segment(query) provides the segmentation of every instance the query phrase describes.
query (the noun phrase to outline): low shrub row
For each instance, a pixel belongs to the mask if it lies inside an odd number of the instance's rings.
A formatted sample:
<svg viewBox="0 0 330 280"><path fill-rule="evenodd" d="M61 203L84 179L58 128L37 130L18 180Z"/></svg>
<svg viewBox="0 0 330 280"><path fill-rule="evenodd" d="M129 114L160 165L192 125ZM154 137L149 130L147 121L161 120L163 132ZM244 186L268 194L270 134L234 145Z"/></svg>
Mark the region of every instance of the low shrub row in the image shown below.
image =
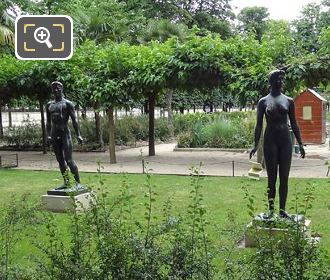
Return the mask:
<svg viewBox="0 0 330 280"><path fill-rule="evenodd" d="M4 135L3 140L8 146L12 146L19 149L40 149L42 146L42 132L40 124L35 122L28 119L25 119L22 124L22 126L15 126L8 128L4 129Z"/></svg>
<svg viewBox="0 0 330 280"><path fill-rule="evenodd" d="M115 122L115 140L117 145L134 145L138 141L148 141L148 115L136 116L138 117L129 116L119 119ZM97 143L95 123L94 120L86 119L84 120L80 120L80 125L81 133L84 138L86 143ZM171 136L171 132L166 118L160 118L155 120L155 136L157 140L162 141L167 141ZM107 120L105 118L101 118L101 123L103 134L102 134L104 143L109 143L109 128Z"/></svg>
<svg viewBox="0 0 330 280"><path fill-rule="evenodd" d="M42 131L39 123L27 119L23 121L22 126L14 126L10 128L6 128L4 132L4 136L3 140L6 145L19 149L41 149L42 145ZM139 141L148 141L148 116L146 115L136 117L128 116L117 120L115 126L115 140L117 145L134 145ZM91 119L81 119L79 124L81 132L84 139L84 145L91 149L100 147L98 146L96 134L95 121ZM167 141L172 136L171 131L166 118L160 118L155 120L155 136L158 141ZM101 118L101 124L103 132L102 137L104 143L108 143L109 135L109 129L107 121L105 118ZM74 143L76 144L76 139L74 136L74 131L70 122L69 126L72 133Z"/></svg>
<svg viewBox="0 0 330 280"><path fill-rule="evenodd" d="M160 118L155 120L155 136L158 141L168 141L173 135L177 137L179 147L205 147L228 148L246 148L252 145L255 122L255 116L254 112L240 112L222 113L209 114L205 113L199 113L180 115L175 115L173 121L173 126L170 126L167 118ZM115 126L115 140L117 145L135 145L139 141L148 141L148 115L140 116L127 116L116 121ZM8 145L20 149L31 148L40 149L42 142L42 134L40 124L28 119L24 121L22 126L15 126L11 128L7 128L4 133L4 142ZM93 149L99 146L96 133L95 122L93 119L81 119L79 123L85 146ZM102 136L104 143L108 143L109 135L109 130L108 123L106 118L101 118ZM73 134L74 134L71 122L70 127ZM72 141L76 141L75 136Z"/></svg>
<svg viewBox="0 0 330 280"><path fill-rule="evenodd" d="M178 126L182 128L177 137L178 147L187 148L203 147L220 148L247 148L252 147L255 124L255 114L252 112L234 112L232 113L202 114L191 117L189 115L185 121L183 118L176 120ZM188 124L185 126L181 125L184 123Z"/></svg>

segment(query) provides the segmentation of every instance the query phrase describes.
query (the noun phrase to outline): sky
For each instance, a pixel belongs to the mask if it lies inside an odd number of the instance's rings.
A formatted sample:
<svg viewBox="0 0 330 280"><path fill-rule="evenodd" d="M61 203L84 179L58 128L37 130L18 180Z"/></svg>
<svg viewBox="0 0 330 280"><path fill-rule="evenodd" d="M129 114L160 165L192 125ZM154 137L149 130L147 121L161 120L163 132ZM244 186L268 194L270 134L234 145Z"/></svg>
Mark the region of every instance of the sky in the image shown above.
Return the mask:
<svg viewBox="0 0 330 280"><path fill-rule="evenodd" d="M290 21L299 17L301 11L303 6L309 3L315 3L320 4L322 0L264 0L232 0L230 3L236 15L243 8L249 6L263 6L267 8L270 15L269 18L278 20L282 19Z"/></svg>

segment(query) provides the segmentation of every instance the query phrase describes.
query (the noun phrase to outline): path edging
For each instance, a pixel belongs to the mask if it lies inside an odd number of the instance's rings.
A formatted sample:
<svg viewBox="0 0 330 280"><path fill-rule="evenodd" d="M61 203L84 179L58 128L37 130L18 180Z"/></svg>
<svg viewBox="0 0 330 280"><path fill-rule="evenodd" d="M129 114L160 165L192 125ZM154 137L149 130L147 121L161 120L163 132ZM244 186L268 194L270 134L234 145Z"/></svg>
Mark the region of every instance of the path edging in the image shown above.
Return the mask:
<svg viewBox="0 0 330 280"><path fill-rule="evenodd" d="M175 152L192 152L215 151L233 152L241 152L239 153L249 152L249 149L229 148L205 148L207 147L201 148L180 148L176 145L173 150Z"/></svg>

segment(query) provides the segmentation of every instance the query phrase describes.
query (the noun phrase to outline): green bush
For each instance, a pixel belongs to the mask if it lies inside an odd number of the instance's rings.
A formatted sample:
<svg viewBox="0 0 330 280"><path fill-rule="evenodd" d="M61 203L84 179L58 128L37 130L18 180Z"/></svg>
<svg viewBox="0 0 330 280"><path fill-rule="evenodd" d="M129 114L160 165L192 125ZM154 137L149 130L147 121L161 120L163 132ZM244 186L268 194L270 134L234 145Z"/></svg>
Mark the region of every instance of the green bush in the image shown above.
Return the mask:
<svg viewBox="0 0 330 280"><path fill-rule="evenodd" d="M174 115L173 126L174 124L174 134L176 135L186 131L192 131L196 123L199 122L203 124L208 122L213 118L213 114L199 113L190 113L186 114L178 114Z"/></svg>
<svg viewBox="0 0 330 280"><path fill-rule="evenodd" d="M169 126L167 118L160 118L155 120L155 137L161 141L166 141L170 139L172 133L171 131L171 127Z"/></svg>
<svg viewBox="0 0 330 280"><path fill-rule="evenodd" d="M126 116L122 118L115 121L115 139L116 145L134 145L138 141L148 141L148 115L144 115L140 116ZM85 143L90 145L96 143L95 122L93 119L86 119L80 121L80 125L81 133L85 140ZM167 141L171 136L171 131L166 118L160 118L155 120L155 137L161 141ZM105 144L109 143L109 130L108 123L106 118L101 118L101 124L103 131L102 137Z"/></svg>
<svg viewBox="0 0 330 280"><path fill-rule="evenodd" d="M191 142L190 146L193 147L203 147L206 145L207 141L206 137L205 136L203 128L204 128L204 125L202 120L198 120L193 126L191 132Z"/></svg>
<svg viewBox="0 0 330 280"><path fill-rule="evenodd" d="M63 280L80 279L88 280L111 279L133 280L144 279L148 280L183 279L209 280L214 279L215 270L213 261L215 255L210 253L214 250L205 232L206 221L201 190L201 180L198 169L193 174L190 185L191 191L189 209L183 216L179 217L174 216L172 210L172 199L170 198L165 202L162 221L157 220L154 215L154 202L157 196L155 192L152 178L147 172L144 191L146 194L142 200L145 206L144 221L138 223L132 207L131 185L125 180L123 181L120 195L110 204L108 194L102 192L104 182L100 173L100 190L90 210L79 214L75 213L68 213L70 219L68 227L72 230L67 234L71 242L66 242L63 234L58 231L54 215L47 215L45 237L38 246L43 253L43 257L37 260L38 269L37 271L38 279L59 279Z"/></svg>
<svg viewBox="0 0 330 280"><path fill-rule="evenodd" d="M191 145L191 134L188 130L187 132L183 132L177 135L177 144L179 148L189 148Z"/></svg>
<svg viewBox="0 0 330 280"><path fill-rule="evenodd" d="M174 115L173 128L168 124L167 118L160 118L155 120L155 138L161 141L169 141L174 131L174 135L178 135L179 146L192 147L213 147L236 148L244 148L252 145L254 127L255 125L255 114L250 112L241 112L225 113L221 112L210 114L202 113L179 115ZM117 145L134 145L138 141L148 141L148 115L140 116L129 116L116 120L115 125L115 141ZM40 125L27 119L22 126L5 129L4 141L9 145L21 148L40 148L42 145L42 134ZM99 142L97 144L95 123L95 119L80 119L79 125L84 141L84 145L90 148L95 149L99 147ZM109 137L109 131L107 119L101 117L101 122L103 142L107 145ZM76 144L76 136L70 121L69 126L72 133L74 144ZM187 138L188 133L191 138L189 142ZM187 134L181 134L186 132Z"/></svg>
<svg viewBox="0 0 330 280"><path fill-rule="evenodd" d="M93 122L88 119L80 119L79 123L79 127L82 135L84 139L84 143L96 143L96 137L95 122ZM77 137L74 137L75 133L74 128L73 130L72 124L73 123L69 122L70 129L73 136L72 138L74 139Z"/></svg>
<svg viewBox="0 0 330 280"><path fill-rule="evenodd" d="M203 113L180 115L175 116L174 121L174 130L177 135L178 147L187 147L189 142L189 147L201 147L224 148L247 148L252 145L255 126L255 112L232 112L228 113L224 112L209 114ZM192 138L188 139L188 135Z"/></svg>
<svg viewBox="0 0 330 280"><path fill-rule="evenodd" d="M215 120L211 123L205 126L203 132L206 138L206 143L208 147L221 148L231 148L236 145L235 141L234 141L237 129L236 128L231 121L223 119L224 118L220 118L216 120Z"/></svg>
<svg viewBox="0 0 330 280"><path fill-rule="evenodd" d="M17 148L38 148L42 147L42 133L41 126L35 122L28 119L23 121L23 126L14 126L10 128L5 128L3 140L10 146L13 146Z"/></svg>

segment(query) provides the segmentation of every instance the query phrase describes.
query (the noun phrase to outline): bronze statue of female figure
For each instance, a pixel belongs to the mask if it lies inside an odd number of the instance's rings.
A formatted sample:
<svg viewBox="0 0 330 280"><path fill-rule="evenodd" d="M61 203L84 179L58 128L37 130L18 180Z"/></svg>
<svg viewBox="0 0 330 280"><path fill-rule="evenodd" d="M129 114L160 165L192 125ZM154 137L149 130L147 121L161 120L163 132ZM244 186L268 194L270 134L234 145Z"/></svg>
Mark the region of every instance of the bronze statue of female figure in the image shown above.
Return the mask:
<svg viewBox="0 0 330 280"><path fill-rule="evenodd" d="M288 180L291 163L292 153L292 144L288 124L288 115L290 121L291 127L299 145L301 157L304 158L305 154L299 128L295 118L295 108L293 99L281 93L285 71L281 70L276 70L271 72L269 77L270 89L270 93L266 96L260 99L257 106L257 122L255 130L255 145L250 154L250 158L255 154L262 130L263 116L265 115L267 124L264 135L264 155L268 178L268 192L269 212L268 216L272 216L274 212L274 202L276 191L276 182L278 168L280 181L279 192L279 213L281 217L287 218L289 217L285 209L288 190Z"/></svg>
<svg viewBox="0 0 330 280"><path fill-rule="evenodd" d="M72 158L72 149L73 151L71 135L68 125L69 116L71 118L74 129L77 135L78 142L81 143L83 140L81 136L75 114L73 103L63 97L63 87L62 83L56 81L51 84L52 92L54 96L54 100L49 102L46 107L47 119L47 131L48 139L51 143L59 165L59 167L64 179L64 185L57 189L63 189L67 188L68 182L68 178L66 178L67 165L69 167L74 176L77 186L80 186L80 180L77 166L76 165Z"/></svg>

